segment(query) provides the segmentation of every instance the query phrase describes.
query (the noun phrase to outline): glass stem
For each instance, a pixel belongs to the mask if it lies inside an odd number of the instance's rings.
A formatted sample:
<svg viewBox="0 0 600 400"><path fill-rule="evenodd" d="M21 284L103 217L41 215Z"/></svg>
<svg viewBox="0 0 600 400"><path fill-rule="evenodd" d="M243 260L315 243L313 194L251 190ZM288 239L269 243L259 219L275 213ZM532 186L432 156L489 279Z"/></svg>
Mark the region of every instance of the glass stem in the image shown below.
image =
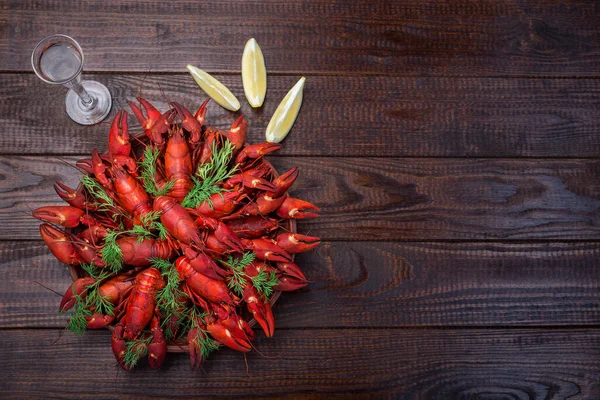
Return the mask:
<svg viewBox="0 0 600 400"><path fill-rule="evenodd" d="M63 85L74 91L79 97L83 105L87 109L91 108L95 105L94 103L94 99L84 88L81 83L81 75L78 75L75 79Z"/></svg>

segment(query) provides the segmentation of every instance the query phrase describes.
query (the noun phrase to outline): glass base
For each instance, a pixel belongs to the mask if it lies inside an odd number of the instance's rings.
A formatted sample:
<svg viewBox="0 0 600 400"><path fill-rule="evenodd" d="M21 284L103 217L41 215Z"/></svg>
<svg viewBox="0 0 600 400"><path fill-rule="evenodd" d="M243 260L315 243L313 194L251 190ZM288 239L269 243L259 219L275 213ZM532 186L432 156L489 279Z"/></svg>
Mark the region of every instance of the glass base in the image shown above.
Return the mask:
<svg viewBox="0 0 600 400"><path fill-rule="evenodd" d="M100 83L95 81L82 81L81 84L93 99L92 105L86 108L79 96L72 90L68 91L66 99L66 107L67 113L72 120L81 125L91 125L101 122L109 113L111 108L112 102L110 93L106 87Z"/></svg>

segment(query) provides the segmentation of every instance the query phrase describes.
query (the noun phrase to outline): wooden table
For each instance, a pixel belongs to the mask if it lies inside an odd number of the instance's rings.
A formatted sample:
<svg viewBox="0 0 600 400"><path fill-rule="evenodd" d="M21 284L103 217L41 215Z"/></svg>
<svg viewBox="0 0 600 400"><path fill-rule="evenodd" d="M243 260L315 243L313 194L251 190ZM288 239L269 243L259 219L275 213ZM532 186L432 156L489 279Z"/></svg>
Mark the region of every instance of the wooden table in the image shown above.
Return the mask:
<svg viewBox="0 0 600 400"><path fill-rule="evenodd" d="M126 1L0 1L0 206L0 367L0 397L102 398L256 396L440 399L599 399L600 395L600 4L596 1L310 1ZM272 161L281 170L297 165L302 173L292 193L322 207L321 218L300 223L299 230L323 237L321 249L297 257L312 282L306 290L284 295L274 311L278 329L271 340L258 333L257 351L248 354L247 367L241 354L225 349L211 356L203 371L191 372L186 354L170 355L160 371L143 367L127 374L116 368L107 331L88 332L83 338L63 332L67 316L57 314L58 297L39 284L63 292L70 277L40 241L37 221L29 216L30 209L59 202L51 186L56 179L74 185L80 176L69 164L105 143L108 124L81 128L65 116L64 89L44 84L32 73L29 54L39 39L54 32L74 36L85 49L85 77L105 83L114 97L112 115L139 94L165 109L170 99L194 109L206 98L184 69L189 62L218 76L243 101L239 63L246 39L254 36L262 47L269 72L268 97L262 109L252 110L244 100L241 111L249 117L249 141L262 141L266 124L283 95L302 74L307 77L304 105L292 133ZM225 128L238 116L210 104L208 123Z"/></svg>

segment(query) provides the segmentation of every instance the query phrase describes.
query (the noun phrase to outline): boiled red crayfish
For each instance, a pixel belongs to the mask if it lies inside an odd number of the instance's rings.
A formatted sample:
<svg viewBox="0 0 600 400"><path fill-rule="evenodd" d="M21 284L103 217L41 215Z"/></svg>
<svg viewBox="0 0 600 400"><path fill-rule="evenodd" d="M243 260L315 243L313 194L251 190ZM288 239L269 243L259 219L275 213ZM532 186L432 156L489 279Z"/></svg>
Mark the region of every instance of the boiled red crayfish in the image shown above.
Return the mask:
<svg viewBox="0 0 600 400"><path fill-rule="evenodd" d="M207 353L221 345L243 352L250 352L255 334L244 317L244 313L254 318L268 337L273 336L275 324L270 298L273 292L297 290L309 283L298 265L293 263L293 254L315 248L320 243L319 238L290 232L281 224L287 220L316 217L318 208L311 203L288 196L287 192L299 175L296 167L279 176L263 157L279 149L281 145L269 143L246 144L246 119L242 115L226 130L206 126L207 101L193 114L179 103L172 102L168 111L161 112L145 99L138 98L139 104L130 103L133 113L143 128L146 138L134 138L146 143L143 153L134 154L126 111L119 111L111 124L106 153L93 150L90 158L80 160L75 164L87 174L76 189L56 181L55 191L69 206L48 206L34 210L33 216L44 221L40 228L40 234L52 253L78 276L67 290L59 310L73 312L69 325L91 329L113 327L112 348L119 365L128 371L146 353L151 367L159 367L167 353L167 343L187 342L192 368L198 369Z"/></svg>

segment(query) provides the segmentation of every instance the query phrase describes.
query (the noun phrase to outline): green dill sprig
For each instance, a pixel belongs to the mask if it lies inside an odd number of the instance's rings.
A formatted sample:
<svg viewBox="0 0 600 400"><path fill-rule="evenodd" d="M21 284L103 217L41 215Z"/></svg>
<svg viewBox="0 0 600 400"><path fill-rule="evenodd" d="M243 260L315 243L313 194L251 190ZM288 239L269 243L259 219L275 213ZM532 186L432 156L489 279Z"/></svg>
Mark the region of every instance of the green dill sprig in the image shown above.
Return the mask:
<svg viewBox="0 0 600 400"><path fill-rule="evenodd" d="M114 230L109 230L104 239L104 244L101 250L101 257L104 262L109 269L114 273L116 273L120 271L123 265L123 254L121 249L116 242L118 236L126 231L119 232Z"/></svg>
<svg viewBox="0 0 600 400"><path fill-rule="evenodd" d="M272 295L273 291L273 287L277 285L279 281L274 270L269 273L262 269L257 275L250 278L257 291L263 295L268 299Z"/></svg>
<svg viewBox="0 0 600 400"><path fill-rule="evenodd" d="M146 355L148 351L148 346L151 342L153 338L150 336L145 339L139 339L125 343L126 347L125 353L123 357L123 361L124 365L128 368L132 368L136 366L140 358Z"/></svg>
<svg viewBox="0 0 600 400"><path fill-rule="evenodd" d="M260 270L256 276L248 276L244 271L246 266L253 262L255 258L254 254L250 252L246 252L239 260L229 255L227 260L218 260L223 264L229 267L232 272L228 282L228 287L238 295L243 296L244 289L249 279L250 280L259 293L268 298L273 294L273 287L279 283L275 272L268 273L264 270Z"/></svg>
<svg viewBox="0 0 600 400"><path fill-rule="evenodd" d="M162 188L160 188L155 180L156 168L157 161L160 156L160 149L151 146L147 146L144 152L142 159L137 163L141 172L140 177L143 181L143 186L147 193L156 197L165 195L172 189L175 184L175 181L169 181L164 184Z"/></svg>
<svg viewBox="0 0 600 400"><path fill-rule="evenodd" d="M164 226L160 221L160 217L162 213L161 211L152 211L142 215L140 218L142 226L146 227L149 230L155 230L158 232L156 235L161 241L167 238L168 232Z"/></svg>
<svg viewBox="0 0 600 400"><path fill-rule="evenodd" d="M170 261L165 259L162 259L155 257L149 259L150 262L153 267L158 269L160 272L164 274L168 272L173 266L174 268L173 262Z"/></svg>
<svg viewBox="0 0 600 400"><path fill-rule="evenodd" d="M244 289L247 284L247 280L251 278L246 275L244 271L246 266L253 262L255 258L254 254L250 252L246 252L240 259L234 258L230 255L229 255L227 260L218 260L223 264L227 266L231 269L232 273L228 281L228 287L238 295L243 296Z"/></svg>
<svg viewBox="0 0 600 400"><path fill-rule="evenodd" d="M155 222L154 225L155 228L158 232L158 239L160 240L164 240L166 239L168 235L168 231L167 230L161 222Z"/></svg>
<svg viewBox="0 0 600 400"><path fill-rule="evenodd" d="M79 295L74 297L76 302L74 306L73 311L69 318L66 328L78 336L82 336L87 328L87 318L92 317L92 312L83 305L84 302Z"/></svg>
<svg viewBox="0 0 600 400"><path fill-rule="evenodd" d="M196 335L191 339L200 350L202 360L205 361L211 352L219 349L219 344L209 336L209 332L203 328L200 324L204 322L205 313L199 310L196 306L192 306L187 316L188 321L188 325L185 331L196 329Z"/></svg>
<svg viewBox="0 0 600 400"><path fill-rule="evenodd" d="M234 146L231 142L225 141L224 146L220 150L214 142L212 145L212 155L209 162L199 166L195 176L191 177L194 183L194 186L181 203L184 208L194 208L204 202L208 202L212 205L210 199L212 195L221 193L226 190L216 185L230 178L237 172L238 166L237 164L230 168L229 165L233 156Z"/></svg>
<svg viewBox="0 0 600 400"><path fill-rule="evenodd" d="M242 258L238 259L233 257L229 255L227 260L218 260L223 264L227 266L232 270L232 274L228 282L228 287L236 293L237 295L242 296L244 291L244 287L246 286L248 277L244 271L245 267L255 260L255 256L252 252L248 252L243 254Z"/></svg>
<svg viewBox="0 0 600 400"><path fill-rule="evenodd" d="M179 274L171 261L157 258L150 258L151 265L160 270L163 277L166 281L166 286L157 293L156 298L160 313L162 317L164 333L166 340L171 340L175 338L175 329L185 323L186 307L184 299L187 299L187 295L179 288L180 279ZM178 317L178 323L176 328L169 324L173 317Z"/></svg>
<svg viewBox="0 0 600 400"><path fill-rule="evenodd" d="M81 180L81 183L90 194L98 200L102 200L97 203L99 208L97 209L100 211L114 211L116 208L116 206L113 199L109 196L105 190L95 179L88 175L84 175Z"/></svg>
<svg viewBox="0 0 600 400"><path fill-rule="evenodd" d="M167 236L168 232L162 223L158 221L161 212L152 211L140 217L142 225L134 225L132 229L119 231L115 230L109 230L104 239L104 244L101 250L101 257L105 264L113 273L117 273L122 269L123 263L123 256L122 251L117 242L117 238L122 235L133 235L137 236L137 242L140 243L144 240L156 237L163 241ZM158 234L153 234L150 230L156 230Z"/></svg>
<svg viewBox="0 0 600 400"><path fill-rule="evenodd" d="M78 335L82 335L85 331L87 327L87 319L91 317L93 313L92 310L98 314L114 316L114 305L108 301L105 297L100 295L99 288L103 281L110 277L111 274L107 271L101 271L92 264L82 264L81 267L89 276L95 280L92 284L88 285L82 295L74 296L75 300L75 304L67 325L67 329Z"/></svg>
<svg viewBox="0 0 600 400"><path fill-rule="evenodd" d="M101 271L92 263L88 263L90 264L80 264L80 267L92 278L98 280L99 278L100 277L104 275L105 271Z"/></svg>

